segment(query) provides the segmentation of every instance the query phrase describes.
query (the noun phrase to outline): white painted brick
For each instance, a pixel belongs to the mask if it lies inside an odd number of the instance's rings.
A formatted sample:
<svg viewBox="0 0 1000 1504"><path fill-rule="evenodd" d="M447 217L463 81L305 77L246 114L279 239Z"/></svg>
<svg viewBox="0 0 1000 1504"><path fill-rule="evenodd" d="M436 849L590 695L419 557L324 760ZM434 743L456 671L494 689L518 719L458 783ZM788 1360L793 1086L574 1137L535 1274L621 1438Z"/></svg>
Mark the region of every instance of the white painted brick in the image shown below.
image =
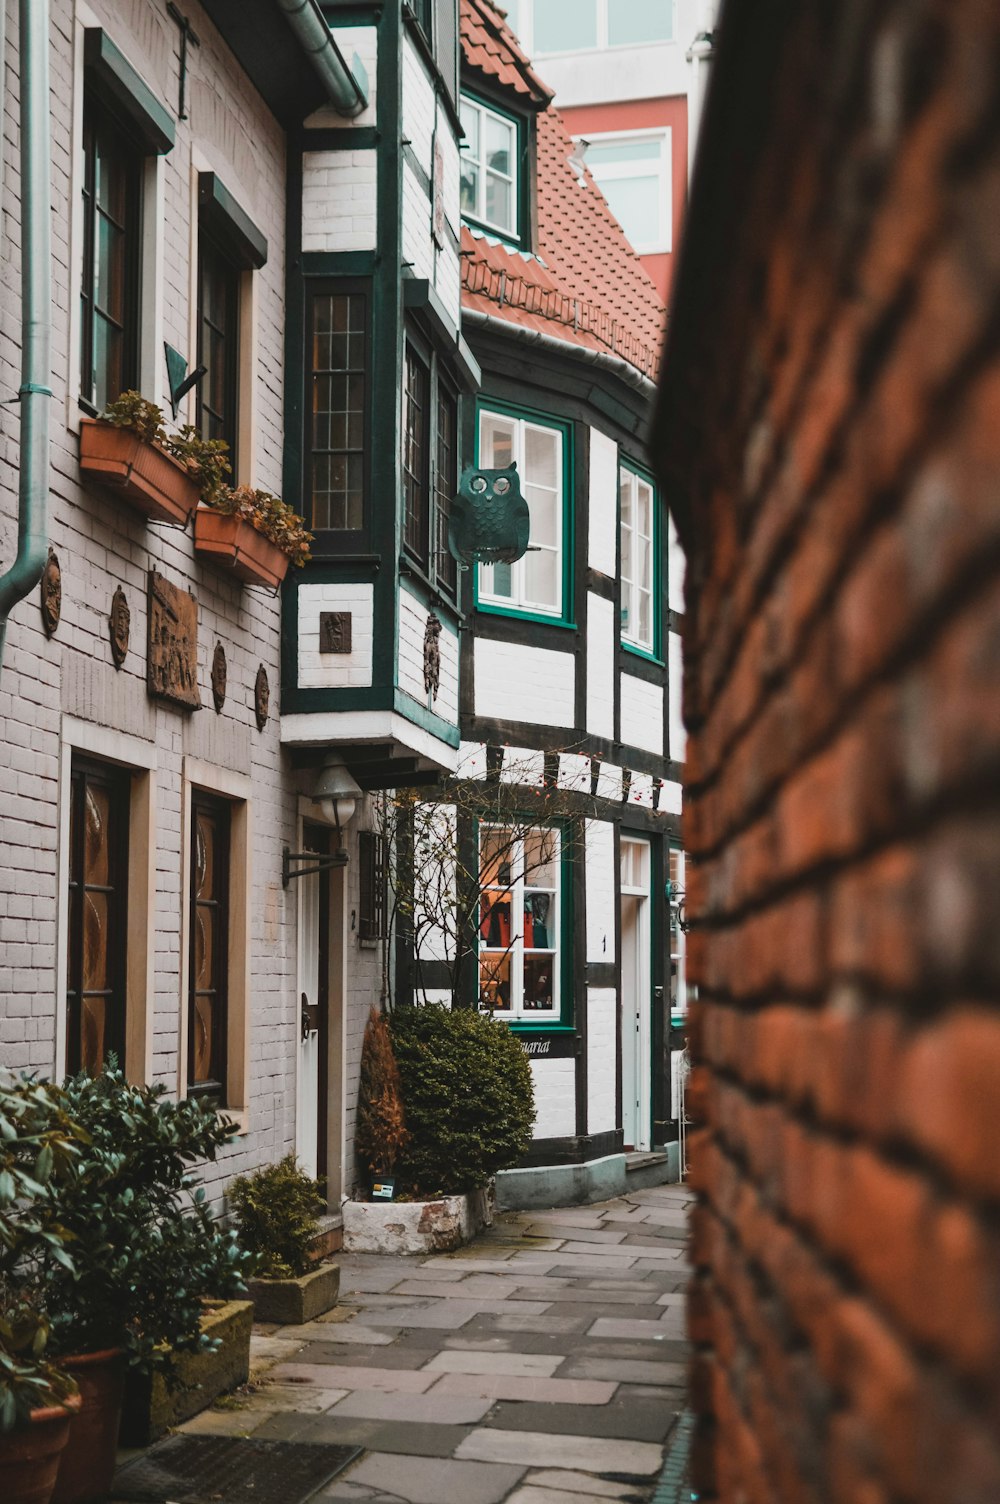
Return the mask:
<svg viewBox="0 0 1000 1504"><path fill-rule="evenodd" d="M615 869L613 826L607 821L589 820L585 822L585 858L587 934L587 961L602 964L614 963L616 959L615 936L616 932L617 875Z"/></svg>
<svg viewBox="0 0 1000 1504"><path fill-rule="evenodd" d="M614 677L616 670L616 654L617 636L614 603L591 593L588 598L587 643L587 729L589 733L611 741L614 736Z"/></svg>
<svg viewBox="0 0 1000 1504"><path fill-rule="evenodd" d="M662 685L641 680L632 675L622 674L621 679L621 729L620 740L626 746L633 746L659 755L663 755L663 701L664 691Z"/></svg>
<svg viewBox="0 0 1000 1504"><path fill-rule="evenodd" d="M302 216L302 247L304 251L362 250L375 248L377 237L377 151L373 149L355 150L303 152Z"/></svg>
<svg viewBox="0 0 1000 1504"><path fill-rule="evenodd" d="M482 639L475 642L475 713L479 716L530 722L551 726L572 728L575 718L574 657L571 653Z"/></svg>
<svg viewBox="0 0 1000 1504"><path fill-rule="evenodd" d="M615 577L617 566L618 504L618 449L615 442L595 428L590 429L590 484L589 563L591 567L611 577Z"/></svg>
<svg viewBox="0 0 1000 1504"><path fill-rule="evenodd" d="M569 1136L576 1133L575 1063L573 1059L539 1060L532 1058L530 1062L535 1092L536 1120L533 1131L535 1139Z"/></svg>
<svg viewBox="0 0 1000 1504"><path fill-rule="evenodd" d="M301 584L298 593L299 688L330 688L372 685L374 617L374 589L370 584L329 584ZM351 613L352 649L351 654L330 654L320 652L319 623L320 612L345 611Z"/></svg>
<svg viewBox="0 0 1000 1504"><path fill-rule="evenodd" d="M459 668L459 642L457 633L444 621L438 640L440 654L440 677L437 695L432 701L424 686L424 640L429 608L408 590L402 587L399 599L399 652L398 685L420 704L426 706L455 726L458 722Z"/></svg>
<svg viewBox="0 0 1000 1504"><path fill-rule="evenodd" d="M615 990L590 988L588 992L588 1131L593 1134L615 1130L616 1125L617 1043L617 999Z"/></svg>

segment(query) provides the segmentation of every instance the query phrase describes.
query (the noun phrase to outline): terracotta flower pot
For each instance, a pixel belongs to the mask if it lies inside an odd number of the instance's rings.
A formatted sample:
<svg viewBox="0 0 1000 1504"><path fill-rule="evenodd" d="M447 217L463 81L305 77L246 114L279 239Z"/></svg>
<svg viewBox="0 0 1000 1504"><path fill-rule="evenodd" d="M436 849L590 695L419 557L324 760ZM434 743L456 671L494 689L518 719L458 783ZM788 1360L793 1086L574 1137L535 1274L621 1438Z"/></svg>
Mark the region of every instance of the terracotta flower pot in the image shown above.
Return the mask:
<svg viewBox="0 0 1000 1504"><path fill-rule="evenodd" d="M288 570L289 558L285 553L243 518L200 505L195 515L195 551L231 572L245 582L265 585L277 590Z"/></svg>
<svg viewBox="0 0 1000 1504"><path fill-rule="evenodd" d="M49 1504L55 1483L61 1456L69 1435L71 1423L81 1406L80 1397L74 1397L63 1406L41 1408L31 1412L29 1424L0 1436L0 1487L5 1504Z"/></svg>
<svg viewBox="0 0 1000 1504"><path fill-rule="evenodd" d="M86 417L80 423L80 465L82 474L117 492L130 505L152 520L185 527L198 502L199 487L184 465L156 445L145 441L130 429Z"/></svg>
<svg viewBox="0 0 1000 1504"><path fill-rule="evenodd" d="M72 1422L68 1441L59 1466L51 1504L86 1504L105 1499L110 1492L114 1473L122 1404L125 1369L124 1354L116 1348L64 1358L60 1364L78 1383L82 1403L79 1413Z"/></svg>

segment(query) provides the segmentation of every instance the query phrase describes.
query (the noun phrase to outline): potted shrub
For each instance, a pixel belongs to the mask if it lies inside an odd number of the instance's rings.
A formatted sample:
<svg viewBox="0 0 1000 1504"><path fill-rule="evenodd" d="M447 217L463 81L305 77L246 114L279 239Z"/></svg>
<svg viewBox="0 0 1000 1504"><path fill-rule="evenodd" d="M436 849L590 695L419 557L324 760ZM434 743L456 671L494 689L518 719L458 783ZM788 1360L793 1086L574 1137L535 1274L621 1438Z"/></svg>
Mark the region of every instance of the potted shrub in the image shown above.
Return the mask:
<svg viewBox="0 0 1000 1504"><path fill-rule="evenodd" d="M49 1322L32 1281L32 1271L42 1248L71 1265L65 1234L38 1211L49 1184L69 1165L79 1134L57 1092L40 1084L27 1081L16 1087L0 1087L0 1480L5 1504L47 1504L55 1484L60 1456L68 1438L71 1420L81 1404L73 1379L48 1359Z"/></svg>
<svg viewBox="0 0 1000 1504"><path fill-rule="evenodd" d="M51 1349L79 1385L83 1403L61 1463L53 1504L75 1504L104 1497L111 1486L126 1369L169 1370L179 1354L197 1352L215 1345L203 1329L204 1298L242 1294L245 1258L232 1236L215 1223L202 1190L192 1185L189 1169L196 1161L211 1160L232 1135L232 1124L196 1101L170 1102L163 1087L133 1087L113 1065L96 1077L84 1073L67 1081L63 1089L68 1112L85 1134L71 1171L48 1194L52 1219L70 1239L72 1266L52 1248L41 1250L37 1268L51 1324Z"/></svg>
<svg viewBox="0 0 1000 1504"><path fill-rule="evenodd" d="M132 390L122 394L95 419L83 418L80 433L80 464L82 473L114 491L151 520L185 527L199 500L200 479L197 467L183 454L172 453L159 407Z"/></svg>
<svg viewBox="0 0 1000 1504"><path fill-rule="evenodd" d="M244 581L278 589L290 565L298 567L308 561L311 536L306 530L303 521L286 502L266 491L244 485L235 487L221 486L210 492L202 491L202 504L195 514L195 550Z"/></svg>
<svg viewBox="0 0 1000 1504"><path fill-rule="evenodd" d="M490 1185L494 1174L517 1163L530 1144L535 1113L530 1067L526 1053L505 1024L471 1009L450 1009L431 1004L397 1007L388 1023L399 1073L407 1137L395 1165L396 1202L354 1201L344 1205L345 1247L353 1251L408 1253L454 1249L470 1239L492 1216Z"/></svg>
<svg viewBox="0 0 1000 1504"><path fill-rule="evenodd" d="M308 1178L290 1154L279 1162L235 1179L227 1191L234 1212L239 1242L253 1259L254 1276L248 1282L258 1321L300 1325L335 1307L339 1293L339 1269L336 1264L316 1261L312 1252L321 1231L316 1216L325 1211L321 1182Z"/></svg>

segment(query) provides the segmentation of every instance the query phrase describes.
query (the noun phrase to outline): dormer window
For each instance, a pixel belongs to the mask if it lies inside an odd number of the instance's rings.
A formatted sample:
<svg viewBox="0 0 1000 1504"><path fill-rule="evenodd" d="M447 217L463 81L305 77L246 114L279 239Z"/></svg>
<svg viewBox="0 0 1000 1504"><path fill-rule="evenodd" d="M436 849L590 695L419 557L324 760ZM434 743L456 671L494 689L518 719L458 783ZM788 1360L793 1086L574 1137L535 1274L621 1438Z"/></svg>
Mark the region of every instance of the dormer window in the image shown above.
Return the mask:
<svg viewBox="0 0 1000 1504"><path fill-rule="evenodd" d="M521 159L521 128L517 120L468 95L462 95L461 118L465 139L462 143L461 208L464 217L505 238L518 241L522 238L520 165Z"/></svg>

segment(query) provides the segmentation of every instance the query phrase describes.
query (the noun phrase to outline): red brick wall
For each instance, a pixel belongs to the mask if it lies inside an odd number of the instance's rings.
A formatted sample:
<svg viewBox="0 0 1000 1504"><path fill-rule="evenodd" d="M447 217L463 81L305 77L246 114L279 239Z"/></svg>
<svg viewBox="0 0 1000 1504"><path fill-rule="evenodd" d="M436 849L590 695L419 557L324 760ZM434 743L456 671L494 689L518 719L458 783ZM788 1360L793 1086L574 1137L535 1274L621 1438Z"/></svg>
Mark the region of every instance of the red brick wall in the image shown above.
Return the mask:
<svg viewBox="0 0 1000 1504"><path fill-rule="evenodd" d="M695 182L659 417L660 464L690 557L685 689L690 738L684 831L689 852L689 971L701 994L692 1016L692 1180L700 1196L691 1231L697 1487L726 1504L996 1504L1000 1499L1000 6L981 0L891 4L768 0L755 10L756 41L736 17L722 40L708 116L704 190Z"/></svg>

